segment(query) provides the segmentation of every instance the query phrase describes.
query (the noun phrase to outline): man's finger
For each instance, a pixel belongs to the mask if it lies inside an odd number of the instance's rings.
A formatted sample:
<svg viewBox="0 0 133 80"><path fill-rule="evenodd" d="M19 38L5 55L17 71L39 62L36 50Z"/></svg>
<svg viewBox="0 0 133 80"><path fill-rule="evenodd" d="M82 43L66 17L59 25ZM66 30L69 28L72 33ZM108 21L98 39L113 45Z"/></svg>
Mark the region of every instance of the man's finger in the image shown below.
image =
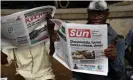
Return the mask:
<svg viewBox="0 0 133 80"><path fill-rule="evenodd" d="M103 53L107 56L112 54L110 52L107 52Z"/></svg>
<svg viewBox="0 0 133 80"><path fill-rule="evenodd" d="M114 60L117 56L118 55L111 53L113 52L107 52L109 53L105 53L105 54L109 59Z"/></svg>
<svg viewBox="0 0 133 80"><path fill-rule="evenodd" d="M105 55L109 58L113 55L110 53L105 53Z"/></svg>
<svg viewBox="0 0 133 80"><path fill-rule="evenodd" d="M46 13L46 20L49 21L47 20L52 19L51 13Z"/></svg>
<svg viewBox="0 0 133 80"><path fill-rule="evenodd" d="M114 49L112 48L108 48L103 51L105 52L110 52Z"/></svg>

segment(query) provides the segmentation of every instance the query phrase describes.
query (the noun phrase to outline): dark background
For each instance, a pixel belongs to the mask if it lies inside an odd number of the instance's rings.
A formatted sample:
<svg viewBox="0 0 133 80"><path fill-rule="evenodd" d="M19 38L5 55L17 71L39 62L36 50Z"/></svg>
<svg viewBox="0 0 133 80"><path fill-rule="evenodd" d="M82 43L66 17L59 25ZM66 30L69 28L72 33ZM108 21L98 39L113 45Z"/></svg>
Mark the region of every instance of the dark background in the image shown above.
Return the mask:
<svg viewBox="0 0 133 80"><path fill-rule="evenodd" d="M51 5L55 6L55 2L61 3L62 5L66 5L67 3L67 1L1 1L1 9L28 9L41 6ZM89 1L69 1L69 5L65 8L87 8L88 4L91 2ZM116 3L121 1L107 1L108 4L111 4ZM58 3L58 8L63 8L59 5Z"/></svg>

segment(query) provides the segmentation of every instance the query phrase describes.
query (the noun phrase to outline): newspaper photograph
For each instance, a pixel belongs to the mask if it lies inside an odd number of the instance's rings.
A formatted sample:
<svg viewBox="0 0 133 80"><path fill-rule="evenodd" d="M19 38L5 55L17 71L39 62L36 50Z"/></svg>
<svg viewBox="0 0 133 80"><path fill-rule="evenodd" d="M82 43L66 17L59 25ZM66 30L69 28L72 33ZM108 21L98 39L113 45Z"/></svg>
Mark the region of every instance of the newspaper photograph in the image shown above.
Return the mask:
<svg viewBox="0 0 133 80"><path fill-rule="evenodd" d="M45 25L47 24L46 19L46 13L50 13L52 17L54 16L56 8L53 6L41 6L43 7L39 7L31 9L30 9L23 11L18 12L10 15L4 16L1 18L1 24L2 40L2 47L12 46L12 48L15 47L28 47L33 46L40 43L44 42L44 41L49 38L48 37L47 29ZM4 44L5 40L7 43L11 43L9 45L5 43Z"/></svg>
<svg viewBox="0 0 133 80"><path fill-rule="evenodd" d="M108 48L107 47L107 25L94 25L80 24L70 23L66 23L62 26L61 26L58 32L59 37L60 39L60 41L56 42L55 45L55 50L54 57L66 67L72 71L80 72L85 73L101 75L105 75L106 76L108 72L108 59L104 54L104 49Z"/></svg>

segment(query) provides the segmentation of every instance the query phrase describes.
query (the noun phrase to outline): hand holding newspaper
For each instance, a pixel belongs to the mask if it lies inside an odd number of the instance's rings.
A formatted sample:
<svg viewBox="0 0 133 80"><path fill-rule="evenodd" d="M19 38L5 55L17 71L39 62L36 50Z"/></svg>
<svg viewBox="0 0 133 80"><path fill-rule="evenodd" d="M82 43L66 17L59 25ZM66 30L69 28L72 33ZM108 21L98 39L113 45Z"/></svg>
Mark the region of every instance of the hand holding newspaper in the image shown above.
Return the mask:
<svg viewBox="0 0 133 80"><path fill-rule="evenodd" d="M104 57L104 49L108 48L107 47L107 25L92 25L82 24L66 23L62 22L62 25L60 25L58 32L59 39L60 40L55 42L55 52L53 56L53 57L70 70L72 71L86 73L91 74L104 75L106 76L108 72L108 59L105 55Z"/></svg>
<svg viewBox="0 0 133 80"><path fill-rule="evenodd" d="M48 35L46 26L45 26L47 22L46 21L46 13L51 13L52 17L54 16L56 8L53 6L42 6L44 7L39 7L23 11L18 12L7 16L3 16L1 19L1 24L2 40L2 48L6 48L7 49L11 48L26 47L34 46L35 45L43 42L47 40L48 39Z"/></svg>

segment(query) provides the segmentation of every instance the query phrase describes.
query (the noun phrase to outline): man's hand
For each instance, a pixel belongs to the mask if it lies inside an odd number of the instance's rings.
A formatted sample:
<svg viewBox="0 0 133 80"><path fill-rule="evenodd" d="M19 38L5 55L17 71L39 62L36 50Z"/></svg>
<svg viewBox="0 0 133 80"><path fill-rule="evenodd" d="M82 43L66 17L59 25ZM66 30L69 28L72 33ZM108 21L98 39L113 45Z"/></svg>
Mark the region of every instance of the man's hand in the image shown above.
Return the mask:
<svg viewBox="0 0 133 80"><path fill-rule="evenodd" d="M49 19L52 19L52 17L50 13L47 13L46 15L47 25L48 33L50 37L50 50L49 54L52 56L53 55L55 51L53 37L54 32L54 28L55 24Z"/></svg>
<svg viewBox="0 0 133 80"><path fill-rule="evenodd" d="M8 56L1 51L1 64L3 65L8 64L7 57Z"/></svg>
<svg viewBox="0 0 133 80"><path fill-rule="evenodd" d="M59 37L57 31L54 31L53 35L52 33L52 40L53 42L58 41L59 41Z"/></svg>
<svg viewBox="0 0 133 80"><path fill-rule="evenodd" d="M54 26L55 24L49 19L52 19L52 17L50 13L47 13L46 15L47 25L48 29L53 30L54 30Z"/></svg>
<svg viewBox="0 0 133 80"><path fill-rule="evenodd" d="M48 13L46 14L47 26L48 32L51 38L52 36L52 35L54 32L54 28L55 24L49 19L52 19L52 17L50 13Z"/></svg>
<svg viewBox="0 0 133 80"><path fill-rule="evenodd" d="M49 21L47 20L52 19L51 13L47 13L46 16L46 20Z"/></svg>
<svg viewBox="0 0 133 80"><path fill-rule="evenodd" d="M117 51L116 46L111 44L112 45L109 45L107 49L104 50L105 55L111 60L115 60L117 57Z"/></svg>

